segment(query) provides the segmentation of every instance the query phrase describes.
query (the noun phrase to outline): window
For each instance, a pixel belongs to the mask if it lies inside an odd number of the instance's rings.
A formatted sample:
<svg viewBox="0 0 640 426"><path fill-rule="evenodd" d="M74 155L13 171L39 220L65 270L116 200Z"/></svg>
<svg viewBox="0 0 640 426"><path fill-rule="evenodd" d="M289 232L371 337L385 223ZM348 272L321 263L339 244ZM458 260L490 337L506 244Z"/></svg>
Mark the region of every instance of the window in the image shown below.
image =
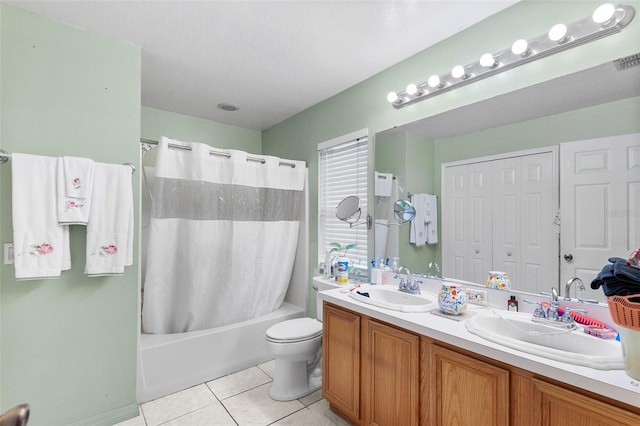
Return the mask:
<svg viewBox="0 0 640 426"><path fill-rule="evenodd" d="M367 182L368 140L366 131L361 131L346 136L322 143L318 145L319 157L318 174L319 172L318 205L319 214L318 223L318 261L323 262L326 250L331 248L330 243L336 242L342 245L355 243L357 247L348 251L348 256L354 265L362 265L366 271L367 263L367 225L359 225L351 228L348 223L339 220L335 215L335 208L341 200L350 195L357 195L361 201L361 221L365 219L368 211L367 204Z"/></svg>

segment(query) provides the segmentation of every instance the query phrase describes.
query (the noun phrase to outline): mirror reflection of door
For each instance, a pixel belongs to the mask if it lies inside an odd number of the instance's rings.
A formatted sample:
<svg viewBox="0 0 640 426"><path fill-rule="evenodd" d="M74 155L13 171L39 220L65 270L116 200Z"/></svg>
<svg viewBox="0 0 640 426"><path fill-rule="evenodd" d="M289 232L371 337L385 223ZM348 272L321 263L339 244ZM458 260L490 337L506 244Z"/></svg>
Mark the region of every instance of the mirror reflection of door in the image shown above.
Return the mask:
<svg viewBox="0 0 640 426"><path fill-rule="evenodd" d="M501 270L507 272L513 283L517 281L519 290L530 292L548 291L553 283L558 283L558 236L553 226L557 209L556 170L556 147L508 154L504 157L488 157L443 166L442 213L448 220L443 223L443 275L484 284L489 270Z"/></svg>
<svg viewBox="0 0 640 426"><path fill-rule="evenodd" d="M640 134L636 133L560 144L561 253L561 284L573 277L580 277L586 285L587 292L576 293L576 289L571 289L571 297L591 298L606 301L602 290L591 290L588 285L612 256L625 257L640 246Z"/></svg>

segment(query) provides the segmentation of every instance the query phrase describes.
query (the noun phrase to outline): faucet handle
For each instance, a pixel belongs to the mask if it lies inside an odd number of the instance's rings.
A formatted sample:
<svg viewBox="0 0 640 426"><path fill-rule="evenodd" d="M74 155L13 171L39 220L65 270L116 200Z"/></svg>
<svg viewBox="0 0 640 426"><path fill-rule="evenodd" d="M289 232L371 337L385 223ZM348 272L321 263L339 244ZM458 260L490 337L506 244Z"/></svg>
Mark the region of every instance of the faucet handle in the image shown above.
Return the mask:
<svg viewBox="0 0 640 426"><path fill-rule="evenodd" d="M565 307L564 309L564 313L561 318L561 321L565 323L573 323L574 321L573 317L571 316L571 312L576 312L585 315L589 313L586 310L582 309L573 308Z"/></svg>
<svg viewBox="0 0 640 426"><path fill-rule="evenodd" d="M547 314L542 307L541 303L537 303L536 306L536 307L533 313L533 317L539 318L543 318L543 319L547 318Z"/></svg>

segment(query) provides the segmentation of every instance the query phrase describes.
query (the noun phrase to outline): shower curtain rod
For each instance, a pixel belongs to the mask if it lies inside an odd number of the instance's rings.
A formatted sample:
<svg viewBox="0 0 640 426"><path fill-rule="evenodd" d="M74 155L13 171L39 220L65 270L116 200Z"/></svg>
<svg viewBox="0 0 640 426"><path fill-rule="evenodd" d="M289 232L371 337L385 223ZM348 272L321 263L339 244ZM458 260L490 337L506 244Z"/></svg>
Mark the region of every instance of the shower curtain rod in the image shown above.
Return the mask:
<svg viewBox="0 0 640 426"><path fill-rule="evenodd" d="M221 156L227 158L231 158L231 153L226 152L222 151L210 150L209 153L211 155ZM193 149L189 146L169 143L168 147L172 148L185 150L190 151ZM158 141L147 139L141 138L139 143L143 144L143 150L145 145L158 145ZM247 161L251 161L258 162L263 164L267 163L265 159L257 157L247 156ZM288 166L294 168L296 167L296 164L290 162L280 161L278 166Z"/></svg>
<svg viewBox="0 0 640 426"><path fill-rule="evenodd" d="M11 157L11 154L1 149L0 150L0 164L7 162ZM123 165L130 166L132 170L132 174L135 173L136 169L135 165L131 163L123 163Z"/></svg>

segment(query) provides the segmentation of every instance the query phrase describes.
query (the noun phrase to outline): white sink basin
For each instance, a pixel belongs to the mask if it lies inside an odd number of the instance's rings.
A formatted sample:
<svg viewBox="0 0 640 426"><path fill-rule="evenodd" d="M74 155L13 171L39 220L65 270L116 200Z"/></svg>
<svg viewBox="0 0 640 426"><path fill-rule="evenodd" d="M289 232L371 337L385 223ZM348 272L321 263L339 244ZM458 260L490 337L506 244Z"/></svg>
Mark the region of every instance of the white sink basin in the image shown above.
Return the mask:
<svg viewBox="0 0 640 426"><path fill-rule="evenodd" d="M433 309L437 306L437 301L435 297L429 295L417 294L411 294L399 291L397 286L393 285L361 285L361 286L349 292L349 296L354 299L364 303L379 307L402 312L426 312ZM364 295L364 293L368 294L368 297Z"/></svg>
<svg viewBox="0 0 640 426"><path fill-rule="evenodd" d="M477 314L468 319L465 324L469 332L498 344L535 355L576 365L580 365L602 370L625 369L620 341L601 339L584 333L582 327L575 330L569 331L538 323L531 322L531 314L513 312L488 310Z"/></svg>

